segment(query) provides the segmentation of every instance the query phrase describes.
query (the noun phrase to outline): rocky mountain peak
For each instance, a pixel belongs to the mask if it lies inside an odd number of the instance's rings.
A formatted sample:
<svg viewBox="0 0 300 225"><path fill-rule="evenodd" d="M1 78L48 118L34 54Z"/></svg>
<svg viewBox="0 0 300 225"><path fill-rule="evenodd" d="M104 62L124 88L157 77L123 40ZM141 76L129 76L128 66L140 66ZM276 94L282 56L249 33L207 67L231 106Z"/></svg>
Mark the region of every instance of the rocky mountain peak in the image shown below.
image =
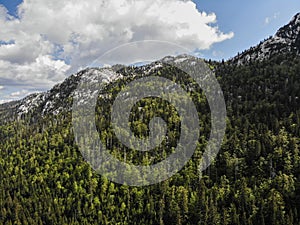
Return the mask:
<svg viewBox="0 0 300 225"><path fill-rule="evenodd" d="M300 13L297 13L288 24L282 27L276 32L274 36L272 36L265 40L261 42L256 46L249 49L243 52L229 61L239 65L246 64L252 61L258 60L261 61L269 58L278 54L285 53L294 53L300 55Z"/></svg>
<svg viewBox="0 0 300 225"><path fill-rule="evenodd" d="M300 37L299 38L300 30L300 13L296 14L290 22L290 23L284 26L278 30L274 37L282 38L291 42L296 42Z"/></svg>

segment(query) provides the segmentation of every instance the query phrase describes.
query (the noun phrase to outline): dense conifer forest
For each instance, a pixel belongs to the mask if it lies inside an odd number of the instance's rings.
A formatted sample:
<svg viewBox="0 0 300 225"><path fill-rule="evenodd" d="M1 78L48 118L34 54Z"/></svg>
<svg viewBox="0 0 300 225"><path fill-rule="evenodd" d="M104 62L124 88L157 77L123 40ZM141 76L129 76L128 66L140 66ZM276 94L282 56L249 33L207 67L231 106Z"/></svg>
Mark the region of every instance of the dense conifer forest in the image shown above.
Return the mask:
<svg viewBox="0 0 300 225"><path fill-rule="evenodd" d="M197 107L199 114L201 130L197 148L192 158L181 171L169 179L158 184L144 187L131 187L114 183L95 173L82 156L74 140L71 121L71 112L67 110L56 115L50 114L42 116L33 112L28 113L17 120L2 122L0 128L0 224L10 225L15 224L29 225L38 224L138 224L156 225L191 224L228 224L244 225L253 224L282 224L291 225L300 224L300 105L300 57L293 54L279 54L266 60L249 62L246 66L228 62L207 62L215 73L224 93L227 110L227 128L222 147L216 159L208 169L202 172L197 169L210 132L210 115L205 96L183 72L171 66L166 65L152 71L152 75L162 76L174 80L190 93ZM149 135L148 123L153 116L160 116L168 123L167 138L161 146L148 153L139 153L126 148L117 140L109 122L110 108L115 96L132 78L131 74L138 76L146 76L138 67L128 67L119 72L123 74L123 78L107 85L106 90L107 95L98 98L96 122L102 141L115 157L130 163L148 165L164 159L172 152L178 140L180 123L175 109L168 102L155 98L148 98L141 101L132 110L131 127L136 135L141 137ZM71 103L72 98L62 100Z"/></svg>

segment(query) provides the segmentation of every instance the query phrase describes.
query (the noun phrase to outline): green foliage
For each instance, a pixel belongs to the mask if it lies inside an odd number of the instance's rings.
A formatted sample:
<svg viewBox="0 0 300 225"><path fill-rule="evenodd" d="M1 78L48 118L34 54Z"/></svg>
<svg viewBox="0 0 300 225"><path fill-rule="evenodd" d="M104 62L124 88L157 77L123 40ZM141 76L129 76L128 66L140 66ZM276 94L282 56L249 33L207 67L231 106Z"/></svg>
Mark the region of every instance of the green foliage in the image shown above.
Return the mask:
<svg viewBox="0 0 300 225"><path fill-rule="evenodd" d="M245 66L241 66L210 62L224 91L228 114L226 135L221 149L215 162L205 171L199 172L198 168L202 153L206 145L210 129L210 120L209 109L204 95L191 79L175 68L168 66L154 70L153 74L174 80L187 90L197 105L202 135L199 139L198 147L193 157L181 171L168 180L156 185L144 187L129 187L115 184L95 173L81 155L74 141L71 124L71 112L55 115L49 115L42 118L31 113L21 120L6 123L0 126L0 224L154 224L191 224L300 224L300 162L299 145L300 123L300 61L299 57L286 55L276 57L264 62L254 62ZM167 102L156 98L148 98L138 102L132 110L130 124L133 132L141 138L149 135L149 121L155 116L162 117L168 124L167 136L162 145L147 153L138 152L124 147L116 138L110 124L110 116L111 104L119 91L135 76L143 76L143 70L128 67L122 72L125 78L107 86L105 97L100 97L98 101L96 124L102 141L114 156L128 163L147 165L160 161L167 157L175 148L180 134L181 125L179 116L175 108Z"/></svg>

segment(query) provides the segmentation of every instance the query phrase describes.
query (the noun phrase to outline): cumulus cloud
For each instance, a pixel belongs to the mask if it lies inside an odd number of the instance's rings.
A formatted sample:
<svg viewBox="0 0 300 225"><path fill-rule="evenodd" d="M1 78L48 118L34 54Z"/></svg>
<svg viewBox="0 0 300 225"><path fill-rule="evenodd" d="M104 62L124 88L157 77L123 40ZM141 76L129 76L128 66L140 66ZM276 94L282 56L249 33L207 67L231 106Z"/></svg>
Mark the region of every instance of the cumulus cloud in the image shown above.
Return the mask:
<svg viewBox="0 0 300 225"><path fill-rule="evenodd" d="M0 78L11 79L15 82L46 88L50 88L55 83L61 81L69 74L88 65L102 54L118 45L134 41L151 40L169 41L185 47L192 51L210 48L212 44L226 40L233 37L233 33L224 33L211 24L216 23L216 15L198 11L195 4L189 0L90 0L86 1L76 0L25 0L18 8L18 18L9 17L6 8L0 5ZM154 53L157 49L151 49Z"/></svg>

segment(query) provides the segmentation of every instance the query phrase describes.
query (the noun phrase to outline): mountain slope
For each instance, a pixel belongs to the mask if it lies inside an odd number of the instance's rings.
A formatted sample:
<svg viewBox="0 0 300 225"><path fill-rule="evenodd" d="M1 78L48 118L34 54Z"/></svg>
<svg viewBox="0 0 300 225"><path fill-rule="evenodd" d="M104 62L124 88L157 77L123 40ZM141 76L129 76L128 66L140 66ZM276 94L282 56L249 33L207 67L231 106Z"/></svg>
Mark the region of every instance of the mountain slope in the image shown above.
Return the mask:
<svg viewBox="0 0 300 225"><path fill-rule="evenodd" d="M270 37L266 40L262 42L258 45L247 50L230 60L230 62L234 63L239 65L251 62L252 61L258 60L260 61L271 57L278 54L290 53L294 53L300 56L300 13L297 13L288 24L279 29L273 37Z"/></svg>
<svg viewBox="0 0 300 225"><path fill-rule="evenodd" d="M90 68L73 75L47 92L29 96L25 99L0 106L0 190L0 224L98 224L146 225L155 224L198 225L215 224L262 224L291 225L300 224L300 149L300 55L291 48L279 52L273 51L270 57L266 56L261 60L254 60L249 63L210 62L209 67L213 69L224 93L227 110L227 129L222 146L215 161L204 171L199 171L202 154L206 146L210 130L210 112L204 94L187 75L174 66L166 64L171 61L175 63L186 62L194 66L196 62L189 56L168 57L141 67L118 67L118 76L112 76L109 68L104 76L99 76L101 69ZM89 80L102 82L106 85L97 102L95 121L102 142L113 156L124 162L140 165L148 165L164 160L176 147L180 134L180 118L170 103L154 98L147 98L137 103L133 108L129 123L132 130L138 137L147 137L149 133L149 121L155 117L162 117L167 123L167 131L165 139L160 146L148 152L141 152L130 149L120 143L111 126L111 106L119 91L138 76L162 76L175 81L191 96L199 113L200 136L193 157L182 170L169 179L156 185L141 187L130 187L111 182L106 178L95 173L83 157L74 140L71 109L74 92L80 78L84 77ZM131 179L141 179L137 172ZM281 49L280 44L274 49ZM290 34L284 32L280 36Z"/></svg>
<svg viewBox="0 0 300 225"><path fill-rule="evenodd" d="M300 127L300 76L300 57L286 55L287 60L278 64L276 60L268 60L241 66L212 63L224 93L228 114L226 135L216 161L206 170L200 173L198 169L210 128L209 112L203 96L198 90L190 92L198 110L201 126L201 136L193 157L183 169L171 178L159 184L141 188L124 186L114 183L95 173L81 155L74 141L68 97L70 88L64 84L59 85L46 94L45 100L39 98L43 103L32 112L17 120L0 125L0 224L175 224L200 225L211 224L283 224L292 225L300 223L299 213L300 209L300 141L299 137ZM168 122L167 138L160 147L144 154L124 147L118 140L110 126L110 107L118 91L136 75L144 75L151 70L148 75L161 74L174 79L185 87L191 87L190 83L177 68L158 64L141 68L127 67L121 73L125 76L108 84L105 97L100 96L95 120L103 142L113 155L120 160L130 163L146 165L160 161L170 154L177 143L180 124L174 109L165 102L161 102L156 99L146 99L133 108L133 118L130 122L133 132L140 136L147 135L149 121L154 116L159 116ZM54 116L55 110L64 104L63 111ZM40 114L45 109L50 109L44 115ZM84 72L88 74L94 70L89 69ZM140 179L138 175L130 179ZM12 106L20 106L13 102Z"/></svg>
<svg viewBox="0 0 300 225"><path fill-rule="evenodd" d="M23 99L17 101L0 104L0 118L2 118L2 122L23 118L28 114L34 114L42 116L49 114L53 114L56 115L62 112L71 111L72 103L72 98L75 94L74 92L80 80L84 79L90 82L110 83L111 82L122 77L121 73L133 76L135 74L144 74L146 75L162 67L167 63L175 63L173 64L181 63L187 60L193 63L194 57L186 55L180 55L175 57L169 56L150 64L138 67L126 67L119 65L113 66L110 72L114 71L118 73L118 77L115 77L114 73L109 73L104 76L102 72L107 69L97 68L88 68L70 76L66 80L61 83L56 85L49 91L42 93L31 94ZM87 93L88 95L93 93Z"/></svg>
<svg viewBox="0 0 300 225"><path fill-rule="evenodd" d="M49 91L45 93L33 94L21 100L7 103L0 105L0 114L4 121L9 120L12 118L19 118L29 112L35 111L42 115L46 113L52 113L56 114L67 108L70 109L70 103L67 107L66 101L61 100L72 97L72 92L76 87L81 76L94 76L90 79L98 79L96 75L98 69L94 68L91 72L89 68L67 78L63 83L57 85ZM300 13L297 13L288 24L280 28L273 37L271 37L257 45L232 58L228 63L239 65L246 64L257 60L260 61L265 60L277 55L290 54L300 55ZM190 57L183 55L176 57L165 57L164 59L142 67L141 68L145 70L151 70L151 66L154 69L162 65L160 63L167 63L168 59L174 62L181 62L179 61ZM117 69L118 65L114 68Z"/></svg>

